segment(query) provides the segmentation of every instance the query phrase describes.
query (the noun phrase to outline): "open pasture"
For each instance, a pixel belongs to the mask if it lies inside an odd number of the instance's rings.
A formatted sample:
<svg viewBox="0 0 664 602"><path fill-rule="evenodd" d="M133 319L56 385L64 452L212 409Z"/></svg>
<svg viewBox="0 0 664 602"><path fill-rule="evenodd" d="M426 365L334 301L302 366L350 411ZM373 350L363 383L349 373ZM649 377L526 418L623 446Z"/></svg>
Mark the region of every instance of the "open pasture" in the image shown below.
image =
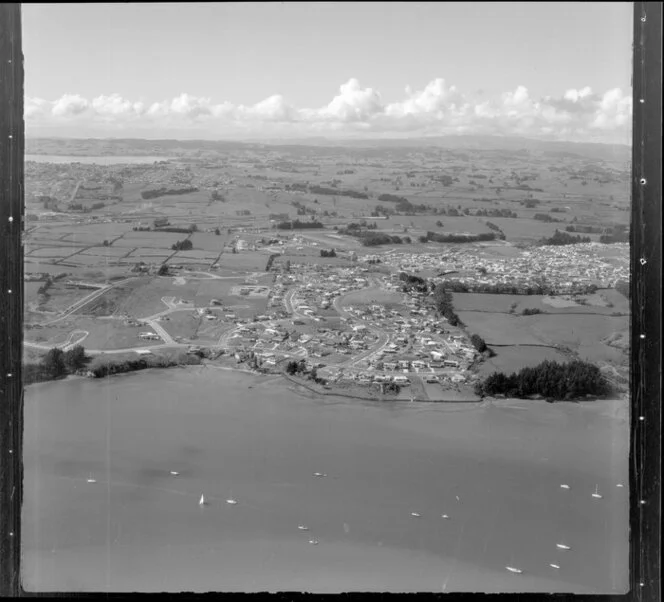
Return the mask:
<svg viewBox="0 0 664 602"><path fill-rule="evenodd" d="M483 338L489 346L493 344L513 345L518 344L551 344L540 339L531 332L529 318L500 313L490 313L457 311L458 316L467 326L468 331L472 334L477 334ZM530 320L537 319L542 316L532 316Z"/></svg>
<svg viewBox="0 0 664 602"><path fill-rule="evenodd" d="M48 259L61 259L74 253L78 249L75 247L42 247L30 250L26 249L26 256L31 258Z"/></svg>
<svg viewBox="0 0 664 602"><path fill-rule="evenodd" d="M625 331L629 325L629 317L616 317L604 315L537 315L528 317L523 317L519 320L529 323L527 329L543 342L550 344L562 344L575 350L581 347L590 347L602 345L601 340L616 332Z"/></svg>
<svg viewBox="0 0 664 602"><path fill-rule="evenodd" d="M72 305L94 292L93 290L79 289L74 289L66 288L62 281L57 281L49 288L46 295L42 295L36 300L40 301L39 309L45 311L59 313L66 311Z"/></svg>
<svg viewBox="0 0 664 602"><path fill-rule="evenodd" d="M126 249L127 255L127 259L135 262L142 261L149 263L161 263L173 254L173 250L163 251L158 249L146 247L142 247L133 249L129 248Z"/></svg>
<svg viewBox="0 0 664 602"><path fill-rule="evenodd" d="M112 246L133 247L141 247L159 249L165 249L170 250L173 244L188 237L188 234L182 233L161 232L131 231L126 234L120 239L114 242Z"/></svg>
<svg viewBox="0 0 664 602"><path fill-rule="evenodd" d="M194 249L199 250L207 251L213 254L219 254L224 248L225 244L227 244L229 238L224 229L221 229L221 234L219 235L197 232L193 235L191 239Z"/></svg>
<svg viewBox="0 0 664 602"><path fill-rule="evenodd" d="M118 248L111 246L106 247L102 246L94 246L81 251L80 255L85 255L99 257L106 257L110 259L115 259L126 256L130 249L124 248Z"/></svg>
<svg viewBox="0 0 664 602"><path fill-rule="evenodd" d="M164 343L159 340L143 340L138 337L138 333L150 331L150 327L127 325L124 320L116 318L99 318L93 319L82 317L76 321L75 329L88 331L88 336L80 343L86 348L95 350L106 349L111 350L138 347L147 347Z"/></svg>
<svg viewBox="0 0 664 602"><path fill-rule="evenodd" d="M564 363L568 361L565 355L554 349L543 347L521 346L512 346L508 347L497 347L492 349L497 355L484 361L481 365L479 371L480 375L485 376L495 372L502 372L508 374L516 372L525 367L533 367L546 360Z"/></svg>
<svg viewBox="0 0 664 602"><path fill-rule="evenodd" d="M174 285L174 277L154 277L156 278L138 280L134 289L127 295L120 309L124 313L137 318L145 318L168 309L167 305L161 301L162 297L173 297L187 301L192 301L196 295L200 281L194 280L187 280L181 285Z"/></svg>

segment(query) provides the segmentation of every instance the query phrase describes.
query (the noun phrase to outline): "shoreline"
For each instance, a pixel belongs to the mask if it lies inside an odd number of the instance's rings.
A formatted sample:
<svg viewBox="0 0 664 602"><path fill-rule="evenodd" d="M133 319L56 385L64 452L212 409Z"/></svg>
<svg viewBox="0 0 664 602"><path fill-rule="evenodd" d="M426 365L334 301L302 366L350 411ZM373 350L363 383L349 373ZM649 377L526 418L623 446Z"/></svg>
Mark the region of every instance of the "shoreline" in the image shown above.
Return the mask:
<svg viewBox="0 0 664 602"><path fill-rule="evenodd" d="M61 382L86 379L95 380L116 376L135 373L153 369L158 370L180 368L200 367L245 374L258 377L269 377L278 378L284 383L300 387L313 394L329 397L337 397L352 400L380 402L431 404L451 404L500 405L511 402L559 404L570 404L579 405L585 403L610 402L624 402L629 403L629 397L615 397L569 400L558 400L551 402L541 399L512 398L504 397L487 397L476 399L411 399L398 399L393 397L365 396L347 393L342 390L322 390L307 382L283 373L260 372L248 369L217 364L209 360L194 364L177 364L169 366L148 366L144 368L114 373L98 377L93 377L80 374L70 374L50 380L26 384L25 387L53 382Z"/></svg>

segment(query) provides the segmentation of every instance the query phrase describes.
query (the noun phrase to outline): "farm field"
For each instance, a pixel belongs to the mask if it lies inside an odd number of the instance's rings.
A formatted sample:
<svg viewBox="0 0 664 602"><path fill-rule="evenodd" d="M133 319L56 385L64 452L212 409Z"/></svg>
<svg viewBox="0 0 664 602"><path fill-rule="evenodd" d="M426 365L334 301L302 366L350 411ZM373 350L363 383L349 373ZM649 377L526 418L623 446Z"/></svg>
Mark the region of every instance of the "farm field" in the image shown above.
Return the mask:
<svg viewBox="0 0 664 602"><path fill-rule="evenodd" d="M497 347L492 349L496 354L495 356L486 360L480 365L479 375L486 376L494 372L502 372L508 374L516 372L525 367L533 367L546 360L565 363L567 360L566 356L554 349L542 347L524 346L513 346L509 347Z"/></svg>

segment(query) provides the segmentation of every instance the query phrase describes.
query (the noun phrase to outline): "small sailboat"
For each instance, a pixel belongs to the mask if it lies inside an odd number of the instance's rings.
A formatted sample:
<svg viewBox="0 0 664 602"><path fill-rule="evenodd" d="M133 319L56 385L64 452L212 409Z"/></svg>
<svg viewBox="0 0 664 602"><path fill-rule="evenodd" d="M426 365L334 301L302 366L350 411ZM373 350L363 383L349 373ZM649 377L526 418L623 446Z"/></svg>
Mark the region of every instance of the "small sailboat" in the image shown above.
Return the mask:
<svg viewBox="0 0 664 602"><path fill-rule="evenodd" d="M236 499L230 498L226 500L226 503L230 505L236 505L237 503Z"/></svg>
<svg viewBox="0 0 664 602"><path fill-rule="evenodd" d="M93 478L92 475L90 475L87 480L87 483L96 483L96 479Z"/></svg>
<svg viewBox="0 0 664 602"><path fill-rule="evenodd" d="M302 531L307 531L309 530L307 526L303 525L298 525L298 529Z"/></svg>
<svg viewBox="0 0 664 602"><path fill-rule="evenodd" d="M419 517L422 515L419 513L415 512L411 512L411 516L414 517Z"/></svg>
<svg viewBox="0 0 664 602"><path fill-rule="evenodd" d="M556 544L556 546L558 549L565 550L569 550L571 549L570 546L564 545L566 544L562 544L558 543L560 544Z"/></svg>
<svg viewBox="0 0 664 602"><path fill-rule="evenodd" d="M206 505L207 505L207 503L203 494L202 494L199 501L199 505L202 507Z"/></svg>
<svg viewBox="0 0 664 602"><path fill-rule="evenodd" d="M598 493L598 487L596 484L596 488L595 491L592 495L593 498L600 499L602 498L602 495Z"/></svg>
<svg viewBox="0 0 664 602"><path fill-rule="evenodd" d="M514 567L506 566L505 568L509 571L513 573L520 574L522 573L522 570Z"/></svg>
<svg viewBox="0 0 664 602"><path fill-rule="evenodd" d="M560 566L556 564L550 563L549 567L556 569L560 569Z"/></svg>
<svg viewBox="0 0 664 602"><path fill-rule="evenodd" d="M310 542L309 543L313 545L317 545L319 543L318 540L312 539L308 541Z"/></svg>
<svg viewBox="0 0 664 602"><path fill-rule="evenodd" d="M616 486L616 487L621 488L625 487L624 486L622 483L618 483Z"/></svg>
<svg viewBox="0 0 664 602"><path fill-rule="evenodd" d="M440 516L444 519L449 519L449 516L447 514L443 514Z"/></svg>
<svg viewBox="0 0 664 602"><path fill-rule="evenodd" d="M173 476L178 476L179 474L179 472L175 471L170 471L170 474Z"/></svg>
<svg viewBox="0 0 664 602"><path fill-rule="evenodd" d="M327 475L325 473L315 472L314 475L316 477L326 477Z"/></svg>
<svg viewBox="0 0 664 602"><path fill-rule="evenodd" d="M458 495L454 496L456 497L456 501L459 502L460 500L459 496Z"/></svg>
<svg viewBox="0 0 664 602"><path fill-rule="evenodd" d="M569 491L570 487L570 486L566 484L562 484L561 483L560 488L564 489L568 489Z"/></svg>

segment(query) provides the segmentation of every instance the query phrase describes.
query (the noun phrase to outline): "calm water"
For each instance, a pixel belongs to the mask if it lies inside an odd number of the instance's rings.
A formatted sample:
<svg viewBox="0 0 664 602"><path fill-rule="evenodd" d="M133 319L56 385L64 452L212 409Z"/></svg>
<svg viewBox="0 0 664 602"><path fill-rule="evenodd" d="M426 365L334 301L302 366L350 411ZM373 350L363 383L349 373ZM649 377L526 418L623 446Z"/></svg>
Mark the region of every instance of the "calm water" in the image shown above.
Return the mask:
<svg viewBox="0 0 664 602"><path fill-rule="evenodd" d="M35 155L25 154L25 162L32 161L40 163L52 163L63 164L74 163L108 165L127 164L151 164L157 161L168 161L172 158L160 156L77 156L55 155Z"/></svg>
<svg viewBox="0 0 664 602"><path fill-rule="evenodd" d="M197 367L118 376L103 382L84 379L30 386L26 394L23 535L24 587L29 590L165 591L282 590L333 591L520 591L625 592L628 585L628 424L612 404L529 404L514 401L506 407L457 404L364 403L333 398L315 399L294 393L278 379ZM520 576L506 572L505 565L522 568ZM201 509L198 502L202 492L210 503ZM572 547L568 551L556 549L557 542ZM603 499L591 497L597 485Z"/></svg>

